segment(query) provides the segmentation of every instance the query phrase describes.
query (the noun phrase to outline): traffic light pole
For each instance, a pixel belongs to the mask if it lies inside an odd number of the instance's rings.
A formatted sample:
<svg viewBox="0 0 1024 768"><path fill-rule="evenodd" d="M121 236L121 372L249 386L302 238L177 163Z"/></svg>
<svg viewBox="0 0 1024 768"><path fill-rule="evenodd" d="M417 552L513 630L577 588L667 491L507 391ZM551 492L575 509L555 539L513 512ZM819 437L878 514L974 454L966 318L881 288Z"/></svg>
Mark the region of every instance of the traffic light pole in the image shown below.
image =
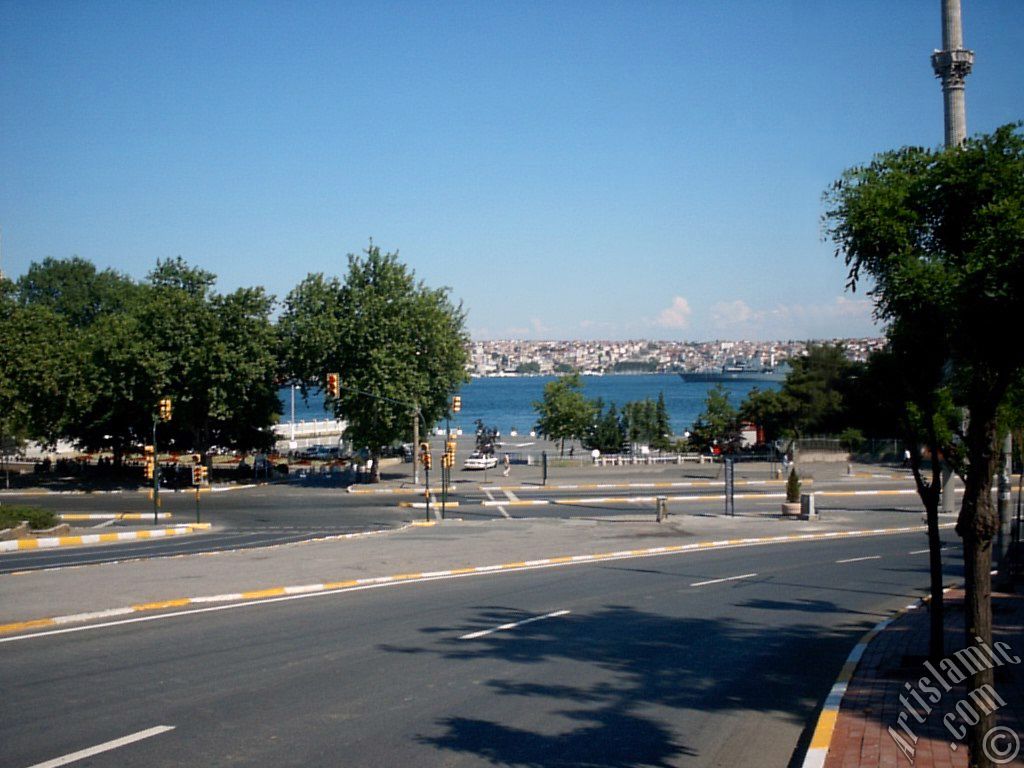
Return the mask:
<svg viewBox="0 0 1024 768"><path fill-rule="evenodd" d="M445 451L442 455L442 496L441 519L444 520L446 515L447 492L449 475L447 452L448 454L448 444L450 440L450 417L446 412L446 434Z"/></svg>
<svg viewBox="0 0 1024 768"><path fill-rule="evenodd" d="M424 460L425 490L425 522L431 522L430 507L430 483L429 479L430 475L430 463Z"/></svg>
<svg viewBox="0 0 1024 768"><path fill-rule="evenodd" d="M158 459L157 432L158 417L155 416L153 422L153 509L154 513L153 524L157 526L158 520L158 515L160 504L159 492L160 472L160 467Z"/></svg>

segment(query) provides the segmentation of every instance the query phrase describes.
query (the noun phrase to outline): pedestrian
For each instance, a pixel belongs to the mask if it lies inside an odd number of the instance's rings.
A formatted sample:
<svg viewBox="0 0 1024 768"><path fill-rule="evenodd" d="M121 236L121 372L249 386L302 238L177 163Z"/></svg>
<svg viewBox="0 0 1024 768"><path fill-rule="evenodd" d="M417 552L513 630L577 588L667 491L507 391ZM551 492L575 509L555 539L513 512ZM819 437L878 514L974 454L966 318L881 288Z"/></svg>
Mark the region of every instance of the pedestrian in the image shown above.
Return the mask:
<svg viewBox="0 0 1024 768"><path fill-rule="evenodd" d="M510 457L508 453L505 453L503 457L503 476L508 478L510 471Z"/></svg>

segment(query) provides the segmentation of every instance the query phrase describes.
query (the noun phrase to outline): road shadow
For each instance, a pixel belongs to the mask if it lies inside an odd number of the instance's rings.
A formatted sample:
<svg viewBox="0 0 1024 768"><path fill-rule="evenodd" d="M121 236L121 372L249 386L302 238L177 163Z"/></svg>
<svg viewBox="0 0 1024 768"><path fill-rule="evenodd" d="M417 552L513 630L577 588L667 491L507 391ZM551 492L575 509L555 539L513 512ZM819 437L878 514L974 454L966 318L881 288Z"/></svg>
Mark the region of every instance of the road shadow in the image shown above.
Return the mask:
<svg viewBox="0 0 1024 768"><path fill-rule="evenodd" d="M611 604L594 611L549 618L477 638L457 639L451 627L424 628L424 643L416 647L382 646L381 651L463 662L487 671L477 683L499 697L519 700L440 718L418 735L419 742L447 752L476 756L493 764L537 768L548 766L595 766L622 768L677 765L684 758L729 759L727 755L750 757L743 739L702 731L708 713L723 713L740 718L750 713L767 714L805 731L851 645L875 619L840 621L830 630L817 619L786 625L671 615ZM525 612L509 606L482 606L458 637L527 619ZM716 755L704 755L686 736L695 727L704 743L715 742ZM844 610L824 600L803 607L813 614L840 613ZM778 765L796 759L788 753ZM727 716L721 723L738 722ZM827 663L807 663L814 658Z"/></svg>

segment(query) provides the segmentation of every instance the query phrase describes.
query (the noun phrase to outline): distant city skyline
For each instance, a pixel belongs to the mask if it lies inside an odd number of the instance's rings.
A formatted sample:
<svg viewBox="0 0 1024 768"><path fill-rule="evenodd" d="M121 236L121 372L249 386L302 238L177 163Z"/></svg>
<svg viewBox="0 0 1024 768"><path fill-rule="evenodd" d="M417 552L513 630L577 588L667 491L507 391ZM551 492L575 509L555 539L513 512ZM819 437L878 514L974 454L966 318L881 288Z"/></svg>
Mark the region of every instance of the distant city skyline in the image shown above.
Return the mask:
<svg viewBox="0 0 1024 768"><path fill-rule="evenodd" d="M943 43L938 1L651 3L566 1L557 3L363 2L139 3L0 0L0 217L4 273L15 278L36 260L77 256L141 279L161 259L180 257L217 274L219 291L260 284L280 299L310 271L344 276L347 253L359 253L370 241L395 252L430 286L450 286L453 300L464 302L473 339L651 339L681 341L807 339L879 336L868 294L845 292L846 267L820 235L821 194L846 168L869 161L875 153L905 145L939 147L943 140L942 92L928 56ZM1024 59L1019 55L1024 6L1019 0L963 0L964 45L977 53L967 90L968 128L972 135L1024 117Z"/></svg>

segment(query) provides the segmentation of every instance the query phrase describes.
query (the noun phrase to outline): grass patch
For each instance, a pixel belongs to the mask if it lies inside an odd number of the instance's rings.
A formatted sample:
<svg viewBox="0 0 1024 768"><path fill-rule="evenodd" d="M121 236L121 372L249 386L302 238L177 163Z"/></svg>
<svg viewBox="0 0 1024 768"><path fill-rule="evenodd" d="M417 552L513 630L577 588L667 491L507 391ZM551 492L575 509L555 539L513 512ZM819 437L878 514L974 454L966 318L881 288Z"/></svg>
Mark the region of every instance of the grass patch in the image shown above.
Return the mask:
<svg viewBox="0 0 1024 768"><path fill-rule="evenodd" d="M58 521L55 513L49 510L34 507L20 506L5 506L0 506L0 529L14 528L23 521L27 521L32 529L46 529L57 525Z"/></svg>

